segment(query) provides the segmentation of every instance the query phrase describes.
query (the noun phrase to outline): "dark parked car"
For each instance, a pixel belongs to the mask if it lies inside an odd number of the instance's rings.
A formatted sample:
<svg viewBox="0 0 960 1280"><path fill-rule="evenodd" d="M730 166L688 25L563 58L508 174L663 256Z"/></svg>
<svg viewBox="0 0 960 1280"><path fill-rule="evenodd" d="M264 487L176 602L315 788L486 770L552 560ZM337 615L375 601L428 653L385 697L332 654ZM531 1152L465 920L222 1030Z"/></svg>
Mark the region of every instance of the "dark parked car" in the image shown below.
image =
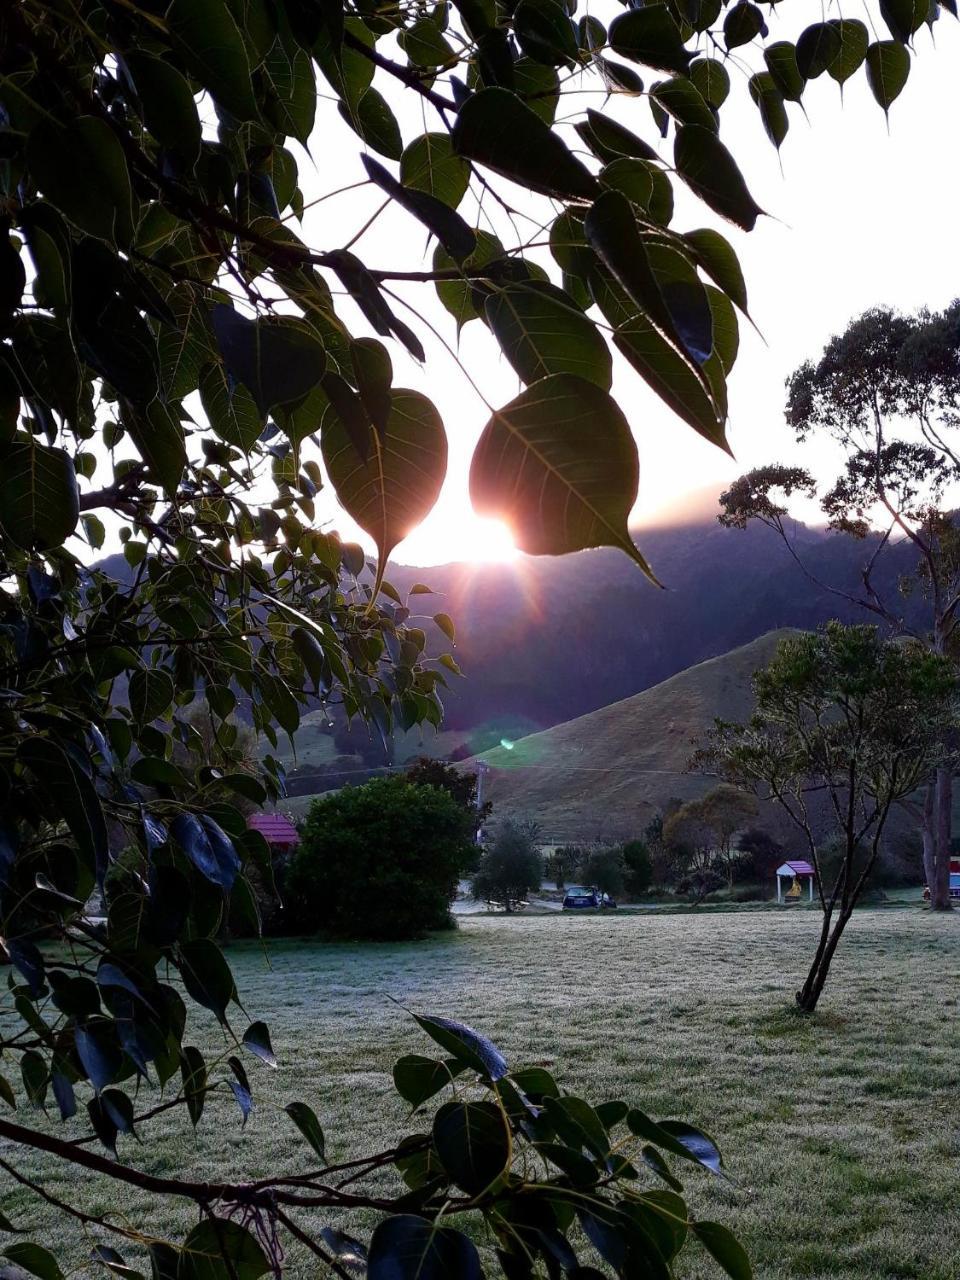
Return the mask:
<svg viewBox="0 0 960 1280"><path fill-rule="evenodd" d="M607 894L591 889L574 887L567 890L562 904L564 910L587 909L611 909L617 906L616 901Z"/></svg>

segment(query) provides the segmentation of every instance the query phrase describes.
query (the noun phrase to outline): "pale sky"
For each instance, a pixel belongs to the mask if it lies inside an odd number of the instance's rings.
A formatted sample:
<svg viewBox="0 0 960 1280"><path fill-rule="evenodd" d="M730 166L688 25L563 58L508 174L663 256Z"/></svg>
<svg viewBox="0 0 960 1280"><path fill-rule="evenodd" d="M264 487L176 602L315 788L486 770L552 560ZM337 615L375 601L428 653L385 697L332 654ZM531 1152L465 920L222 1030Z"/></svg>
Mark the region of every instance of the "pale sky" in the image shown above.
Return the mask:
<svg viewBox="0 0 960 1280"><path fill-rule="evenodd" d="M843 104L836 84L825 75L808 86L804 98L809 124L796 104L787 104L791 128L778 158L740 79L722 110L722 135L735 152L756 200L769 213L749 235L716 219L677 182L676 230L714 224L736 245L746 275L751 312L767 344L742 320L740 355L731 379L729 437L737 459L733 462L674 417L617 355L613 391L632 424L640 450L641 480L636 519L663 508L691 489L724 482L762 462L794 460L815 468L827 460L809 446L798 450L783 422L784 379L804 358L817 355L824 342L853 316L873 305L941 308L960 292L955 232L960 194L953 126L960 107L960 26L946 15L936 26L936 49L926 28L919 33L910 81L891 109L889 135L883 113L871 97L862 68L845 87ZM449 430L450 462L447 484L435 511L395 552L397 561L426 565L477 553L483 535L466 497L469 459L489 412L451 358L409 312L397 312L417 329L427 349L427 365L422 370L391 341L396 383L421 389L435 401ZM308 198L364 177L354 135L320 104L325 128L312 145L317 171L303 158L301 183ZM364 234L356 250L370 266L430 267L424 230L403 211L392 208ZM489 402L503 405L522 388L490 335L478 320L463 330L458 354ZM316 248L333 248L360 227L381 201L379 189L365 188L316 206L304 219L305 239ZM457 345L453 321L439 305L430 285L404 286L401 295L422 311L452 346ZM650 141L656 140L645 99L621 97L608 109ZM412 114L400 120L406 143L425 128L419 105L411 102ZM603 96L571 96L569 109L603 105ZM351 301L342 300L348 324L358 319ZM476 208L469 196L460 210L470 220ZM340 514L334 522L348 535L357 536ZM797 34L779 24L771 38ZM666 158L672 154L672 136L661 148ZM498 189L517 193L510 184L497 180Z"/></svg>

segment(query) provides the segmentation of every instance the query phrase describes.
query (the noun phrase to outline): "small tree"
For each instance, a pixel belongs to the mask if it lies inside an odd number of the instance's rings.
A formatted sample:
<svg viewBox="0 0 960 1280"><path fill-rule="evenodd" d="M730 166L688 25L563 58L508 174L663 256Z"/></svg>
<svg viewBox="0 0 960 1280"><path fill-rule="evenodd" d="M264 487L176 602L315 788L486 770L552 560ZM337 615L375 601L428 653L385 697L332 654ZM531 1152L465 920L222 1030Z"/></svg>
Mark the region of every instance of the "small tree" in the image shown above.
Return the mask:
<svg viewBox="0 0 960 1280"><path fill-rule="evenodd" d="M578 875L586 860L586 852L581 846L571 845L564 845L556 848L550 860L550 867L558 890L564 889L569 877Z"/></svg>
<svg viewBox="0 0 960 1280"><path fill-rule="evenodd" d="M624 863L622 850L616 846L592 850L586 863L586 877L590 885L605 894L613 898L623 894L625 882L624 875Z"/></svg>
<svg viewBox="0 0 960 1280"><path fill-rule="evenodd" d="M750 827L741 833L737 842L742 865L749 875L759 879L770 878L786 856L783 845L762 828Z"/></svg>
<svg viewBox="0 0 960 1280"><path fill-rule="evenodd" d="M702 819L714 837L714 861L719 863L728 885L732 887L735 873L741 862L740 850L734 844L734 836L751 820L757 817L759 807L755 795L726 784L720 784L699 801Z"/></svg>
<svg viewBox="0 0 960 1280"><path fill-rule="evenodd" d="M653 865L649 846L645 838L626 842L622 850L625 892L632 898L639 898L649 890L653 881Z"/></svg>
<svg viewBox="0 0 960 1280"><path fill-rule="evenodd" d="M955 721L956 682L949 661L916 644L885 642L871 626L845 626L834 621L821 631L783 640L772 662L753 677L757 711L746 724L718 723L700 760L711 762L730 783L776 801L802 833L816 871L823 921L813 961L796 999L803 1012L813 1012L823 989L835 951L879 855L884 830L893 806L913 792L945 758L944 738ZM821 856L821 847L839 838L842 850L830 885ZM827 822L813 808L818 799L826 809Z"/></svg>
<svg viewBox="0 0 960 1280"><path fill-rule="evenodd" d="M509 914L531 893L539 889L542 881L543 863L541 852L535 842L536 826L506 819L500 826L492 847L483 855L472 882L472 894L475 900L486 900L502 905Z"/></svg>
<svg viewBox="0 0 960 1280"><path fill-rule="evenodd" d="M417 785L398 775L371 780L313 802L286 880L286 892L292 923L298 928L350 937L389 939L411 938L446 925L459 878L468 870L474 857L471 820L449 794L434 787Z"/></svg>

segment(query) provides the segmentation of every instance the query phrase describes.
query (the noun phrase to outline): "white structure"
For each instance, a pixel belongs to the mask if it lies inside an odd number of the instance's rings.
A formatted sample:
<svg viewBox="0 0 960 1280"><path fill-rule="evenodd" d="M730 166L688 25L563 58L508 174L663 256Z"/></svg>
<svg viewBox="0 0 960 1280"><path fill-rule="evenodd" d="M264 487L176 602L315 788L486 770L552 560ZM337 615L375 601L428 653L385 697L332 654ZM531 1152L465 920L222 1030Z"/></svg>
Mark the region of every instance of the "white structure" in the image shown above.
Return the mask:
<svg viewBox="0 0 960 1280"><path fill-rule="evenodd" d="M809 901L813 901L813 896L815 873L814 867L807 861L798 860L786 862L776 869L777 885L777 902L783 902L785 897L789 900L794 900L800 897L800 885L802 880L807 879ZM782 883L784 879L790 881L790 886L784 896Z"/></svg>

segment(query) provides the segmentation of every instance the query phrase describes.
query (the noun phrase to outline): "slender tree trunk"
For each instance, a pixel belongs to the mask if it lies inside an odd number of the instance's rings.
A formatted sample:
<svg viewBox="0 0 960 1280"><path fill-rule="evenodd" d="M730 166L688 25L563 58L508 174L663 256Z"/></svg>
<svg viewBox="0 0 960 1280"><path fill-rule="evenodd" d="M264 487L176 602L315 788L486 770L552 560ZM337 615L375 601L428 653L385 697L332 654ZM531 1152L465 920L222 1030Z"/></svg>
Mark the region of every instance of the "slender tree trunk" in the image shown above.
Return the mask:
<svg viewBox="0 0 960 1280"><path fill-rule="evenodd" d="M923 863L925 881L932 902L933 898L937 864L936 849L936 784L934 779L926 787L921 820Z"/></svg>
<svg viewBox="0 0 960 1280"><path fill-rule="evenodd" d="M829 927L829 918L825 917L824 932L813 963L803 986L796 996L798 1006L805 1014L814 1012L825 985L831 963L843 932L852 914L853 908L851 904L838 915L831 931Z"/></svg>
<svg viewBox="0 0 960 1280"><path fill-rule="evenodd" d="M937 769L936 780L934 814L934 876L929 884L931 895L931 906L934 910L949 911L952 905L949 892L950 847L952 832L952 809L953 771L947 766L942 766Z"/></svg>

